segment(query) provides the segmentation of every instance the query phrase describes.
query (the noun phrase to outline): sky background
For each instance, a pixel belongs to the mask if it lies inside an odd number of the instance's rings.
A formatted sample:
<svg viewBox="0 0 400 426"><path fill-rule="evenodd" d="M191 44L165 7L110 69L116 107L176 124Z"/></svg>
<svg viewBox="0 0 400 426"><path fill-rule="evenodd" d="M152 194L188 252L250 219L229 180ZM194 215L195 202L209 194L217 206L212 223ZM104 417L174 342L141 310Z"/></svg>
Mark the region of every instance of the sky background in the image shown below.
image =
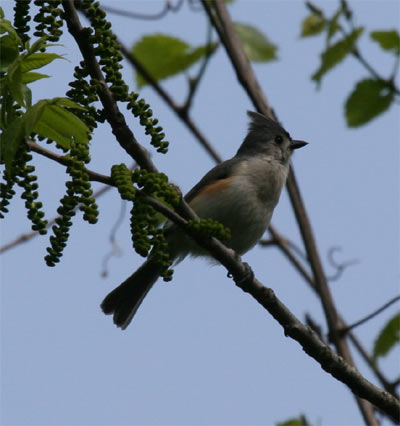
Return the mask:
<svg viewBox="0 0 400 426"><path fill-rule="evenodd" d="M204 260L185 260L176 269L172 283L159 282L145 301L130 327L122 332L98 308L104 296L143 262L131 247L128 214L118 230L117 241L122 255L109 261L107 278L101 277L103 259L110 251L109 235L122 206L114 189L99 199L100 219L95 227L83 222L79 214L75 217L67 249L58 267L48 269L43 259L49 236L35 238L1 255L1 419L3 425L62 425L213 424L268 425L304 414L312 425L357 425L363 423L350 390L330 376L292 340L284 336L282 328L254 300L236 287L221 266L212 267ZM348 130L344 120L343 103L357 81L370 76L352 57L326 75L319 91L309 77L317 69L324 42L322 37L299 39L301 21L308 13L301 1L241 1L229 5L233 20L257 26L279 47L279 61L253 66L265 94L292 137L310 142L293 157L295 171L328 276L336 272L326 259L329 249L338 245L337 261L359 260L330 286L339 311L348 323L355 322L399 293L399 105L393 105L390 110L364 127ZM235 76L222 47L211 60L193 104L192 118L224 159L233 156L247 131L246 110L253 108ZM126 118L138 140L151 150L154 164L186 193L215 163L157 95L147 86L141 92L164 128L171 147L167 155L155 154L137 121L127 112ZM308 313L326 329L319 300L277 249L257 247L244 256L262 282L273 288L280 299L301 319ZM192 12L187 5L157 21L135 20L109 14L115 33L129 46L145 34L160 32L180 37L196 47L206 40L206 20L203 12ZM383 76L391 74L394 58L368 39L368 31L398 28L400 20L398 1L351 1L356 23L367 28L360 41L360 49ZM80 54L68 33L54 51L65 54L69 61L56 61L41 71L54 77L30 85L36 100L64 95ZM49 219L53 217L64 192L65 173L63 167L33 153L40 184L40 195ZM109 175L113 163L132 163L114 139L106 124L96 130L92 143L92 170ZM1 227L1 245L30 230L22 200L16 197ZM301 246L295 219L285 189L271 223L282 233ZM374 338L399 307L394 306L355 331L367 350L372 350ZM113 1L112 6L148 14L160 10L162 1ZM186 98L187 82L180 76L164 81L163 86L179 102ZM389 378L399 377L398 350L380 364ZM126 64L124 76L131 89L135 89L133 70ZM354 356L363 375L376 382L355 351ZM315 2L331 15L338 1ZM11 20L13 1L2 1L7 18Z"/></svg>

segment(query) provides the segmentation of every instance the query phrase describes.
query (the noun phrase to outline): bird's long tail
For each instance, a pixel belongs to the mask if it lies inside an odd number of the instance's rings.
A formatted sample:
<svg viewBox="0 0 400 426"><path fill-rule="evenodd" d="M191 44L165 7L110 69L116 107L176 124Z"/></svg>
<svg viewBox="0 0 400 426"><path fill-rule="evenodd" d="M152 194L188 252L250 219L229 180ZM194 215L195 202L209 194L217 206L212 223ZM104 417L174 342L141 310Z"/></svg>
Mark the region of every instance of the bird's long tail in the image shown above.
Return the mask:
<svg viewBox="0 0 400 426"><path fill-rule="evenodd" d="M106 296L101 304L101 308L105 314L113 314L113 320L116 325L124 330L130 323L143 300L158 278L160 270L157 264L150 259L144 262L142 266L121 284Z"/></svg>

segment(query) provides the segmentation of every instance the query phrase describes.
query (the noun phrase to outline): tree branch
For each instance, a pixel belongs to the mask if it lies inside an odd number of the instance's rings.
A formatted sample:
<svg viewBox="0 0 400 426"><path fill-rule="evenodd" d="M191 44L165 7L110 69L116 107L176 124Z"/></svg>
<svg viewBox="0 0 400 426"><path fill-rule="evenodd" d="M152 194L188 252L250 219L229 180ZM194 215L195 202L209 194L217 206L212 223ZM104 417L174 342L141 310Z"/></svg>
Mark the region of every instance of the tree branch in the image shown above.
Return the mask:
<svg viewBox="0 0 400 426"><path fill-rule="evenodd" d="M399 299L400 301L400 296L396 296L382 306L381 307L365 317L354 323L343 328L343 329L339 331L344 334L348 333L351 330L363 324L373 318L377 315L382 312L394 303L396 303Z"/></svg>
<svg viewBox="0 0 400 426"><path fill-rule="evenodd" d="M73 0L64 0L62 4L65 12L64 17L69 31L75 40L79 48L87 66L91 77L99 82L99 86L98 95L103 106L106 118L110 125L113 133L120 145L138 164L142 168L146 169L151 172L155 172L157 170L144 147L138 143L133 133L127 125L124 117L119 109L112 93L106 82L95 56L94 49L89 40L88 33L82 26L78 17Z"/></svg>
<svg viewBox="0 0 400 426"><path fill-rule="evenodd" d="M226 247L216 239L201 235L188 227L188 219L196 218L195 213L190 210L181 198L181 204L187 218L183 217L156 199L137 189L137 195L144 197L150 205L188 233L198 244L209 251L212 256L222 264L233 278L237 286L257 300L280 324L284 328L285 334L300 343L304 351L318 362L324 370L340 381L344 383L357 395L370 401L391 418L395 420L400 416L400 402L387 392L378 388L367 380L356 370L318 338L317 334L308 327L301 323L277 297L272 289L266 287L255 278L248 265L243 263L238 255L232 250ZM48 150L39 146L35 143L31 143L33 151L61 164L65 165L65 161L62 156L52 153ZM90 179L114 186L111 177L88 170Z"/></svg>
<svg viewBox="0 0 400 426"><path fill-rule="evenodd" d="M338 331L340 323L321 263L313 233L296 180L292 166L287 183L289 195L306 249L308 258L315 278L315 283L318 290L327 320L330 334L339 354L353 366L355 365L346 341L338 335ZM266 115L276 118L274 112L263 95L254 73L246 57L239 39L233 27L231 19L223 0L217 0L211 4L215 11L215 16L210 5L206 0L201 0L208 15L220 37L235 70L239 81L249 96L258 111ZM355 398L366 423L370 425L378 425L372 406L359 398Z"/></svg>
<svg viewBox="0 0 400 426"><path fill-rule="evenodd" d="M170 11L176 12L180 9L184 2L183 0L179 0L175 6L168 0L166 0L162 10L159 12L151 15L149 14L145 14L134 12L127 10L123 10L103 5L102 6L103 9L108 12L117 15L122 16L126 18L131 18L143 20L157 20L162 18Z"/></svg>
<svg viewBox="0 0 400 426"><path fill-rule="evenodd" d="M187 109L178 105L162 87L157 81L131 52L126 47L118 38L117 40L121 47L121 51L125 57L131 64L153 88L156 92L176 114L179 118L189 129L193 133L200 143L216 162L221 163L222 159L205 137L189 116Z"/></svg>

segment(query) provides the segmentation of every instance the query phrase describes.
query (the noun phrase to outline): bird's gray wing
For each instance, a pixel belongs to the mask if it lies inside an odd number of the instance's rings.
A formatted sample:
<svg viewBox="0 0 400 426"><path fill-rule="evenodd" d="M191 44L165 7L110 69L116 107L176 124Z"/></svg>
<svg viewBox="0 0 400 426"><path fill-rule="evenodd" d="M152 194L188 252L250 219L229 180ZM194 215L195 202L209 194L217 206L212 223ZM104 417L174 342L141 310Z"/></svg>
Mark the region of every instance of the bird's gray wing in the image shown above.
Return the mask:
<svg viewBox="0 0 400 426"><path fill-rule="evenodd" d="M198 195L201 190L215 182L220 180L229 178L231 175L235 167L240 160L235 157L217 165L207 173L205 175L186 195L184 198L186 202L190 204L191 201Z"/></svg>

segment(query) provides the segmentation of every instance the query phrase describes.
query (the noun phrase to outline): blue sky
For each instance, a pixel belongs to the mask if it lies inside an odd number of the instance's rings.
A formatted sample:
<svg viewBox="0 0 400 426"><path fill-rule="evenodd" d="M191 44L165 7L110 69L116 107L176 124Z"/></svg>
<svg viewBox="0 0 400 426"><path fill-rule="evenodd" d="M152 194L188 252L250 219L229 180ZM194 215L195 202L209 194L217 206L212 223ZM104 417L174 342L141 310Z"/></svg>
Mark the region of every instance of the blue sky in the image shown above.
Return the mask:
<svg viewBox="0 0 400 426"><path fill-rule="evenodd" d="M48 237L35 238L1 256L2 368L1 412L3 425L263 424L269 425L304 413L312 424L335 425L362 425L362 420L349 389L324 372L315 361L306 356L297 343L285 337L280 326L253 299L236 288L221 266L210 266L207 261L187 259L176 268L173 283L158 283L141 307L131 326L123 333L98 308L103 297L143 262L132 250L127 215L116 236L122 255L109 261L107 278L101 278L102 260L110 250L109 236L122 205L113 189L99 200L100 223L91 227L75 216L69 244L59 266L49 269L43 261ZM267 98L292 136L310 143L293 157L294 167L328 276L335 272L326 259L330 247L341 246L337 261L357 259L358 263L345 271L340 280L331 283L332 294L343 317L351 324L399 293L399 105L360 129L347 129L344 119L343 103L357 81L369 76L357 61L350 58L327 75L318 91L309 76L318 68L323 38L299 39L300 22L308 13L301 1L235 1L230 7L233 20L255 25L279 46L278 61L253 67ZM193 105L192 117L224 159L233 156L247 131L246 110L253 108L238 83L223 48L212 59ZM151 152L155 165L185 192L215 163L154 92L146 87L141 92L162 124L171 146L166 156ZM319 301L277 249L256 247L244 257L260 280L274 289L283 302L301 319L308 312L326 329ZM140 21L109 15L116 33L128 46L145 34L160 32L177 36L196 46L206 39L206 22L203 13L193 13L186 5L177 13L170 13L161 21ZM390 74L394 59L369 40L368 31L398 27L400 15L397 1L353 1L352 6L357 24L367 27L359 45L367 58L384 75ZM70 62L58 60L42 71L54 77L31 86L36 99L63 96L80 55L68 34L55 50L66 55ZM49 218L53 217L64 190L65 172L61 166L35 156L41 188L40 195ZM105 124L97 130L93 139L91 169L109 175L112 164L129 161ZM29 230L22 199L15 199L1 228L2 244ZM287 237L301 245L294 216L285 190L271 222ZM369 351L377 333L397 309L394 305L383 314L355 331ZM162 2L114 1L112 6L146 12L160 10ZM182 76L166 80L164 86L178 102L184 99L188 84ZM398 350L381 364L388 377L398 377ZM139 141L152 150L138 122L127 113L127 119ZM136 89L131 68L127 65L123 74L132 89ZM331 14L338 2L315 2ZM359 368L368 379L375 380L354 352ZM13 1L1 2L7 17L11 17Z"/></svg>

